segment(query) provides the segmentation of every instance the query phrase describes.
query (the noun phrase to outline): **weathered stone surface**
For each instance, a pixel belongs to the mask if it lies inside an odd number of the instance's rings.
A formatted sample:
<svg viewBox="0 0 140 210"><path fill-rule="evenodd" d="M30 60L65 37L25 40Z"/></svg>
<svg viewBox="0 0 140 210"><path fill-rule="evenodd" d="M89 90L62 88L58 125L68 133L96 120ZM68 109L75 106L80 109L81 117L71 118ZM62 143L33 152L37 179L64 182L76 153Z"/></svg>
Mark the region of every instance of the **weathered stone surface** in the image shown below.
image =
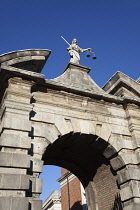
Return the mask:
<svg viewBox="0 0 140 210"><path fill-rule="evenodd" d="M55 125L51 124L45 124L41 123L43 124L36 123L31 124L33 125L33 128L34 136L39 137L44 137L49 141L52 143L53 142L57 139L60 134L60 133L56 127ZM53 129L53 133L52 131Z"/></svg>
<svg viewBox="0 0 140 210"><path fill-rule="evenodd" d="M5 54L0 57L0 63L4 64L5 65L9 66L14 64L14 66L19 67L17 68L27 70L35 72L40 72L42 69L51 52L52 51L47 50L35 49L34 50L30 49L31 50L26 50L16 51L11 53ZM32 65L32 69L31 67Z"/></svg>
<svg viewBox="0 0 140 210"><path fill-rule="evenodd" d="M129 153L123 153L116 157L111 159L111 164L114 170L117 170L122 167L126 165L137 165L138 163L138 161L136 156L133 152L133 154L128 152Z"/></svg>
<svg viewBox="0 0 140 210"><path fill-rule="evenodd" d="M0 146L11 147L18 148L22 148L29 149L31 146L31 139L28 137L19 135L15 135L7 134L3 133L0 138Z"/></svg>
<svg viewBox="0 0 140 210"><path fill-rule="evenodd" d="M117 153L118 152L114 149L115 148L110 145L107 145L109 146L105 149L104 153L103 153L106 158L109 158Z"/></svg>
<svg viewBox="0 0 140 210"><path fill-rule="evenodd" d="M140 151L138 152L136 152L136 156L139 164L140 162Z"/></svg>
<svg viewBox="0 0 140 210"><path fill-rule="evenodd" d="M140 208L140 203L135 203L128 206L126 206L125 205L124 210L139 210Z"/></svg>
<svg viewBox="0 0 140 210"><path fill-rule="evenodd" d="M48 123L54 123L54 114L45 112L45 110L41 110L38 108L33 110L33 116L32 114L31 119L34 121L38 121Z"/></svg>
<svg viewBox="0 0 140 210"><path fill-rule="evenodd" d="M103 90L98 86L97 85L90 77L87 73L87 69L88 71L91 70L87 67L79 65L77 65L69 63L64 72L61 76L57 78L52 80L53 81L62 83L66 85L66 84L70 86L79 87L83 89L90 89L96 91L104 93L103 92Z"/></svg>
<svg viewBox="0 0 140 210"><path fill-rule="evenodd" d="M36 172L42 172L42 171L43 167L42 169L43 165L43 161L38 159L32 159L31 164L31 171Z"/></svg>
<svg viewBox="0 0 140 210"><path fill-rule="evenodd" d="M34 178L29 179L31 180L32 190L33 193L41 193L42 191L42 179Z"/></svg>
<svg viewBox="0 0 140 210"><path fill-rule="evenodd" d="M31 210L42 210L42 201L38 200L32 200L31 202L30 200L31 206Z"/></svg>
<svg viewBox="0 0 140 210"><path fill-rule="evenodd" d="M140 181L132 180L128 182L122 185L121 184L121 189L120 194L121 192L121 197L122 201L129 200L127 199L134 198L140 198L140 190L139 192L140 186Z"/></svg>
<svg viewBox="0 0 140 210"><path fill-rule="evenodd" d="M130 180L140 180L140 176L139 169L137 168L135 168L131 166L131 167L129 166L126 171L126 169L123 169L117 172L117 181L119 185L129 181Z"/></svg>
<svg viewBox="0 0 140 210"><path fill-rule="evenodd" d="M71 128L70 130L66 122L62 116L56 115L55 116L55 120L54 118L55 122L55 125L58 130L62 136L63 135L64 135L72 131Z"/></svg>
<svg viewBox="0 0 140 210"><path fill-rule="evenodd" d="M21 190L17 190L13 189L15 190L11 189L1 189L0 192L0 197L19 197L23 198L26 196L26 192L23 188L23 190L19 189Z"/></svg>
<svg viewBox="0 0 140 210"><path fill-rule="evenodd" d="M90 125L88 121L84 120L79 120L80 125L80 129L81 133L85 133L90 134Z"/></svg>
<svg viewBox="0 0 140 210"><path fill-rule="evenodd" d="M121 73L117 73L105 86L103 91L88 75L89 68L83 66L70 63L60 77L52 80L44 80L43 75L38 74L45 63L51 51L44 50L26 50L0 56L1 69L0 76L0 97L1 103L0 116L1 120L0 127L0 145L1 149L0 154L0 209L13 210L19 209L24 210L41 210L41 201L38 200L41 192L41 186L42 182L38 177L42 170L43 164L58 164L76 172L86 184L87 198L89 210L94 210L94 203L99 199L93 198L94 194L92 184L92 180L98 168L95 169L96 162L92 162L93 154L100 155L103 160L105 155L105 163L110 164L117 174L117 180L120 190L122 200L126 205L125 209L133 209L138 208L135 203L136 199L140 198L139 190L140 186L139 182L140 178L138 166L140 162L139 148L140 130L140 118L139 107L140 101L139 96L139 83L134 81ZM89 186L87 182L89 178L91 185ZM49 152L44 156L46 151Z"/></svg>
<svg viewBox="0 0 140 210"><path fill-rule="evenodd" d="M29 176L27 175L11 174L0 174L0 189L19 189L24 190L22 189L26 190L29 189Z"/></svg>
<svg viewBox="0 0 140 210"><path fill-rule="evenodd" d="M118 152L123 149L125 148L128 149L133 150L133 144L132 137L129 135L123 135L116 133L117 134L112 133L109 138L109 142L116 150Z"/></svg>
<svg viewBox="0 0 140 210"><path fill-rule="evenodd" d="M116 170L124 166L125 164L125 163L121 157L122 156L118 156L116 157L111 159L110 162L113 169Z"/></svg>
<svg viewBox="0 0 140 210"><path fill-rule="evenodd" d="M46 138L38 137L34 137L33 141L32 139L32 144L34 156L39 155L40 158L35 158L37 159L41 159L43 154L44 153L46 148L50 143L47 139L46 141Z"/></svg>
<svg viewBox="0 0 140 210"><path fill-rule="evenodd" d="M124 153L120 154L120 155L125 163L126 165L131 164L138 164L138 161L136 156L135 153L129 153L129 151L126 153Z"/></svg>
<svg viewBox="0 0 140 210"><path fill-rule="evenodd" d="M81 129L80 128L80 124L79 119L75 118L71 118L71 121L73 130L75 133L80 131ZM92 129L92 124L91 127Z"/></svg>
<svg viewBox="0 0 140 210"><path fill-rule="evenodd" d="M117 72L109 81L109 82L105 84L103 88L106 92L111 93L113 92L114 96L115 95L121 96L122 95L127 96L131 96L129 97L133 96L130 94L133 93L135 97L140 97L139 92L140 94L140 87L138 83L124 74L120 72ZM125 95L125 92L120 92L120 94L116 94L116 92L122 87L127 87L128 90L127 95ZM131 88L131 92L130 89L128 87L130 86Z"/></svg>
<svg viewBox="0 0 140 210"><path fill-rule="evenodd" d="M29 168L30 166L30 157L29 155L19 154L13 153L9 153L1 152L0 155L0 166L14 167L23 168Z"/></svg>
<svg viewBox="0 0 140 210"><path fill-rule="evenodd" d="M8 117L6 118L4 118L1 125L2 130L4 128L9 129L13 129L25 131L31 131L31 123L30 121L19 118L13 117L12 118Z"/></svg>
<svg viewBox="0 0 140 210"><path fill-rule="evenodd" d="M28 210L28 198L21 198L5 197L0 197L0 209L3 210L19 210L20 207L20 210Z"/></svg>
<svg viewBox="0 0 140 210"><path fill-rule="evenodd" d="M140 138L136 138L135 140L135 144L136 148L140 147Z"/></svg>
<svg viewBox="0 0 140 210"><path fill-rule="evenodd" d="M22 168L23 169L19 168L13 168L9 167L11 168L4 167L0 167L0 173L11 174L26 174L27 170L28 169L24 169Z"/></svg>

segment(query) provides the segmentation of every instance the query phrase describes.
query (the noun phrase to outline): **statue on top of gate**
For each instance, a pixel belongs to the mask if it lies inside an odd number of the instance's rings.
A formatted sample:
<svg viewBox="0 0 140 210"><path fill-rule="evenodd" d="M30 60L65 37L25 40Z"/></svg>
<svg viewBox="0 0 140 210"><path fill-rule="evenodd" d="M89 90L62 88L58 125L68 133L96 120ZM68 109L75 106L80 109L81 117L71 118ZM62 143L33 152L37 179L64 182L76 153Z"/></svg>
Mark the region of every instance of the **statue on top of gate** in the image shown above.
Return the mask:
<svg viewBox="0 0 140 210"><path fill-rule="evenodd" d="M73 39L72 42L71 46L67 41L68 40L64 39L61 35L61 37L69 46L67 49L70 55L70 62L77 64L81 63L80 62L80 52L90 51L88 52L93 53L91 48L83 49L78 46L77 43L78 42L77 39ZM90 54L87 54L87 57L90 57ZM94 59L96 59L95 55L93 58Z"/></svg>

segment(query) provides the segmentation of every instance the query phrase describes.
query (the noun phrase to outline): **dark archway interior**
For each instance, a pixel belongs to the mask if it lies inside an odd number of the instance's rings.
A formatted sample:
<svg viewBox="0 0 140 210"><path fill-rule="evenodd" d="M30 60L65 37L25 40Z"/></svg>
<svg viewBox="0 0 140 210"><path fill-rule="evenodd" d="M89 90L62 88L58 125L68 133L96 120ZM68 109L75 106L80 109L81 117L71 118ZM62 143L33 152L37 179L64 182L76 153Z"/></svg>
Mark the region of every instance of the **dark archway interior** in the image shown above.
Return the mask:
<svg viewBox="0 0 140 210"><path fill-rule="evenodd" d="M44 164L47 165L55 165L66 168L78 177L82 183L85 188L88 185L89 181L93 181L93 178L97 171L98 167L102 165L103 163L107 165L109 165L109 161L103 156L103 152L108 145L109 144L97 136L96 135L92 135L77 133L70 133L58 138L54 143L49 145L46 149L45 153L43 155L42 159L44 160Z"/></svg>
<svg viewBox="0 0 140 210"><path fill-rule="evenodd" d="M87 198L89 210L93 210L96 209L95 204L96 203L95 198L96 197L91 183L93 182L98 169L103 165L110 167L110 171L115 175L115 172L111 169L110 162L110 161L106 159L103 155L104 150L105 150L108 145L109 144L102 139L95 135L89 134L74 133L70 133L63 136L61 136L53 143L48 146L45 151L43 155L42 160L44 160L44 164L47 165L56 165L65 168L70 171L77 176L83 185L86 190L87 193L86 193L89 198ZM93 199L90 198L92 197Z"/></svg>

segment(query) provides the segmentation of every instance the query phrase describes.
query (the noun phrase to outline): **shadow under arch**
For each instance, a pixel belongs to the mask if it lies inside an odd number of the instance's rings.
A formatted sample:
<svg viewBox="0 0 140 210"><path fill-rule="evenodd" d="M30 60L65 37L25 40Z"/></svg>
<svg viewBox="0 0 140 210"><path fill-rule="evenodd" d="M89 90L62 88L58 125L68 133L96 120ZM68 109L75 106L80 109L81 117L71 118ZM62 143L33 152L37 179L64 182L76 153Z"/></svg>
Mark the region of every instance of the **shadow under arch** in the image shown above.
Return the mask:
<svg viewBox="0 0 140 210"><path fill-rule="evenodd" d="M77 176L80 181L82 184L86 192L86 196L88 208L88 210L96 210L98 209L97 205L96 192L93 181L99 167L103 165L103 164L109 166L113 175L116 176L115 172L112 168L110 163L110 159L108 157L108 149L112 156L117 156L117 151L107 142L98 136L97 135L76 133L71 132L71 133L61 136L53 143L48 145L42 157L43 162L44 160L44 165L54 165L59 166L65 168L70 171L76 176ZM122 164L123 166L123 162L122 160Z"/></svg>

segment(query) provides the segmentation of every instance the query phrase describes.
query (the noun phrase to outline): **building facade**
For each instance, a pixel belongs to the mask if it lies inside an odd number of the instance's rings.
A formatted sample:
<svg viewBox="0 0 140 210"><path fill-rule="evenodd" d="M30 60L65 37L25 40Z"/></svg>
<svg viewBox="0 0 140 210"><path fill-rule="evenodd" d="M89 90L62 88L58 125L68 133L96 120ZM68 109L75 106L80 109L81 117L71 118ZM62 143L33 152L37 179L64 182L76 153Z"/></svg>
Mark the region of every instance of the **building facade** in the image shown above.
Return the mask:
<svg viewBox="0 0 140 210"><path fill-rule="evenodd" d="M44 210L62 210L61 205L61 198L60 191L56 190L54 190L51 194L44 202L42 208Z"/></svg>
<svg viewBox="0 0 140 210"><path fill-rule="evenodd" d="M77 177L69 171L66 171L68 170L62 168L62 175L58 180L59 184L60 183L61 194L62 200L61 198L62 205L62 209L82 210L87 210L87 205L85 191L81 183Z"/></svg>
<svg viewBox="0 0 140 210"><path fill-rule="evenodd" d="M135 81L122 73L118 72L109 80L103 88L99 87L88 74L91 69L81 65L69 63L60 77L50 80L48 80L40 73L50 53L50 50L24 50L6 54L0 56L0 99L1 103L0 112L0 193L0 210L6 210L42 210L42 202L39 198L42 188L42 181L39 177L43 165L56 165L66 169L76 176L82 184L85 192L88 210L109 210L112 206L119 193L124 210L140 210L140 168L139 170L140 159L140 80ZM82 208L82 201L79 200L80 192L78 191L68 203L71 209L78 205ZM76 181L73 179L69 184L69 190L76 188L70 185ZM62 186L62 194L65 187L68 193L67 185ZM77 195L78 204L73 198ZM62 210L68 210L63 208L63 201L62 204ZM77 182L73 186L78 186Z"/></svg>

